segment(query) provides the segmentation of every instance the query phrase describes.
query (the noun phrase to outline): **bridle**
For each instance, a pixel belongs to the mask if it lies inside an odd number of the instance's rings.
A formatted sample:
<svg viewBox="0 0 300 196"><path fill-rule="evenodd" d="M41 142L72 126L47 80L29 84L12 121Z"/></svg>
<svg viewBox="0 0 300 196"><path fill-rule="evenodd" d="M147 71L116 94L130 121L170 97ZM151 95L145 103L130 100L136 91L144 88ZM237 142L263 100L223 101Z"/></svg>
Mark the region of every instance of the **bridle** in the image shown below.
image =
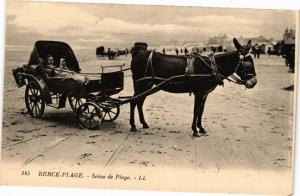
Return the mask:
<svg viewBox="0 0 300 196"><path fill-rule="evenodd" d="M241 77L241 81L245 82L243 83L245 84L247 80L255 76L256 76L255 71L254 73L250 73L244 70L248 67L244 67L246 66L246 62L250 62L252 65L253 61L253 59L252 62L247 60L247 59L251 58L251 59L253 58L249 55L251 54L245 54L247 55L243 55L243 57L240 61L237 67L236 68L234 73L238 73L238 69L241 69L241 74L243 75L239 77Z"/></svg>
<svg viewBox="0 0 300 196"><path fill-rule="evenodd" d="M241 85L245 85L246 81L246 80L241 79L234 75L234 74L241 65L242 67L244 62L243 59L245 58L241 59L240 60L240 61L235 69L234 73L231 75L227 77L226 78L223 74L222 75L218 69L217 70L216 74L215 72L214 74L216 78L216 79L220 85L223 85L223 81L221 80L225 79L236 84ZM211 63L214 64L215 67L218 68L218 64L217 66L214 55L210 55L209 58ZM204 62L205 65L211 69L212 69L211 67L199 53L198 55L199 59L203 62ZM213 69L212 71L214 71Z"/></svg>

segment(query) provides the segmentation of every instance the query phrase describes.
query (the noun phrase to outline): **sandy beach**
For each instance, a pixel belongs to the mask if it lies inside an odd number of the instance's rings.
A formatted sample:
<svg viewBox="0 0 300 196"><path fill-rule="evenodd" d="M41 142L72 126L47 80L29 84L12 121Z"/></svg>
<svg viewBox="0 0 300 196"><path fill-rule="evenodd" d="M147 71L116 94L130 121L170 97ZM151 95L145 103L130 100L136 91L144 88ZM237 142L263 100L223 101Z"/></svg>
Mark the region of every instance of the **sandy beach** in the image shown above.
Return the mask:
<svg viewBox="0 0 300 196"><path fill-rule="evenodd" d="M278 171L291 171L292 167L293 139L293 114L294 92L281 89L292 84L294 75L287 72L288 68L284 64L284 59L276 56L269 57L264 55L259 59L255 61L258 83L254 89L247 90L243 87L226 81L224 87L220 86L208 96L203 118L203 125L208 132L207 136L193 139L191 127L194 97L187 94L172 94L161 91L147 98L144 107L145 117L150 129L143 129L136 117L138 132L134 133L129 133L129 105L122 105L119 118L111 123L103 123L98 130L93 131L80 128L69 105L65 108L58 110L47 106L42 119L35 119L26 113L24 97L24 87L19 89L15 84L11 69L26 63L26 56L8 56L11 51L6 53L4 95L2 145L2 161L6 163L16 163L25 166L36 164L42 166L51 163L61 166L73 167L95 165L102 167L108 167L129 166L158 168L168 166L205 170L208 169L217 171L236 168ZM89 60L79 61L83 71L97 71L100 64L120 64L124 63L129 67L131 58L127 56L115 61L101 60ZM133 93L131 77L125 77L124 90L118 95L132 95Z"/></svg>

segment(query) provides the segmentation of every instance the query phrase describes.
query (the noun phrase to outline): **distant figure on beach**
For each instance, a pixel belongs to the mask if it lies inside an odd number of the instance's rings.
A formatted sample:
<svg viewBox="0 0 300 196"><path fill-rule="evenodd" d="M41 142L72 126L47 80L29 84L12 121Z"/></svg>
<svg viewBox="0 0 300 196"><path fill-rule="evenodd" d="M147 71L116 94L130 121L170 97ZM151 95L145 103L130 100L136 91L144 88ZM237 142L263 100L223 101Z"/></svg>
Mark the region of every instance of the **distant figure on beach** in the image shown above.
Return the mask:
<svg viewBox="0 0 300 196"><path fill-rule="evenodd" d="M180 51L181 55L183 53L183 49L181 47Z"/></svg>
<svg viewBox="0 0 300 196"><path fill-rule="evenodd" d="M268 55L269 58L272 52L271 47L268 47L267 53Z"/></svg>
<svg viewBox="0 0 300 196"><path fill-rule="evenodd" d="M290 50L288 51L286 55L286 59L288 63L289 67L289 71L290 73L294 73L295 63L295 46L292 46Z"/></svg>
<svg viewBox="0 0 300 196"><path fill-rule="evenodd" d="M216 47L212 47L211 50L212 54L215 54L216 52L217 47L216 49Z"/></svg>
<svg viewBox="0 0 300 196"><path fill-rule="evenodd" d="M179 51L176 47L175 51L177 56L178 56Z"/></svg>
<svg viewBox="0 0 300 196"><path fill-rule="evenodd" d="M188 51L186 47L184 50L185 55L189 54L188 53Z"/></svg>
<svg viewBox="0 0 300 196"><path fill-rule="evenodd" d="M166 52L165 48L164 47L162 51L164 55Z"/></svg>
<svg viewBox="0 0 300 196"><path fill-rule="evenodd" d="M258 44L255 44L252 49L254 56L254 58L258 58L259 60L260 54L260 48Z"/></svg>

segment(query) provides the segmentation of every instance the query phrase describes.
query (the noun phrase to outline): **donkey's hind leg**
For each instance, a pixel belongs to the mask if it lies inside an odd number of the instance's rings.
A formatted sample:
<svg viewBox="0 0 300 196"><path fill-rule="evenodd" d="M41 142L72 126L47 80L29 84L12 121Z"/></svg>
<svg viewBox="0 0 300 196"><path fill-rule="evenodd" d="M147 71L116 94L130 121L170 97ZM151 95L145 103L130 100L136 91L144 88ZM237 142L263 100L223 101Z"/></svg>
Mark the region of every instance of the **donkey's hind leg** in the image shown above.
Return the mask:
<svg viewBox="0 0 300 196"><path fill-rule="evenodd" d="M140 122L143 126L144 129L150 128L149 127L145 120L143 110L143 106L145 99L145 97L137 101L137 105L140 121Z"/></svg>
<svg viewBox="0 0 300 196"><path fill-rule="evenodd" d="M142 122L143 128L149 128L149 127L145 121L143 111L143 105L146 97L143 97L139 99L131 102L130 103L130 120L131 130L132 132L137 131L135 124L135 118L134 120L135 114L134 116L135 110L136 105L138 108L139 116L141 124ZM153 85L152 83L148 83L146 82L142 83L138 83L134 82L133 87L134 85L134 92L135 92L133 96L137 96L150 89Z"/></svg>

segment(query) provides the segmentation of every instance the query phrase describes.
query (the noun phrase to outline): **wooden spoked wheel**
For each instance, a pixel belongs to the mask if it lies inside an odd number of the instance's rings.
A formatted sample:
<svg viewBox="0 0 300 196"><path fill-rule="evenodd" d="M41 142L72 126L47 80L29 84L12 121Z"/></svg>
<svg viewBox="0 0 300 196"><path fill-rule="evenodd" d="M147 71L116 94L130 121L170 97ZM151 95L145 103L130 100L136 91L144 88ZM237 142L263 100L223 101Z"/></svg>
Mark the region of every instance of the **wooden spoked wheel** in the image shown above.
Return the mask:
<svg viewBox="0 0 300 196"><path fill-rule="evenodd" d="M101 123L103 119L101 108L96 104L92 102L86 102L78 107L77 112L77 119L81 127L93 130L94 129L98 128L98 127Z"/></svg>
<svg viewBox="0 0 300 196"><path fill-rule="evenodd" d="M103 116L103 120L107 122L111 122L115 120L119 116L120 112L120 108L119 107L109 108L103 107L102 110Z"/></svg>
<svg viewBox="0 0 300 196"><path fill-rule="evenodd" d="M45 101L43 93L40 87L36 82L32 81L31 81L26 85L25 94L25 102L28 112L32 117L37 118L41 117L43 115L45 108Z"/></svg>
<svg viewBox="0 0 300 196"><path fill-rule="evenodd" d="M70 96L68 98L71 109L75 112L77 112L77 110L80 106L86 102L86 99L85 98L81 98Z"/></svg>

